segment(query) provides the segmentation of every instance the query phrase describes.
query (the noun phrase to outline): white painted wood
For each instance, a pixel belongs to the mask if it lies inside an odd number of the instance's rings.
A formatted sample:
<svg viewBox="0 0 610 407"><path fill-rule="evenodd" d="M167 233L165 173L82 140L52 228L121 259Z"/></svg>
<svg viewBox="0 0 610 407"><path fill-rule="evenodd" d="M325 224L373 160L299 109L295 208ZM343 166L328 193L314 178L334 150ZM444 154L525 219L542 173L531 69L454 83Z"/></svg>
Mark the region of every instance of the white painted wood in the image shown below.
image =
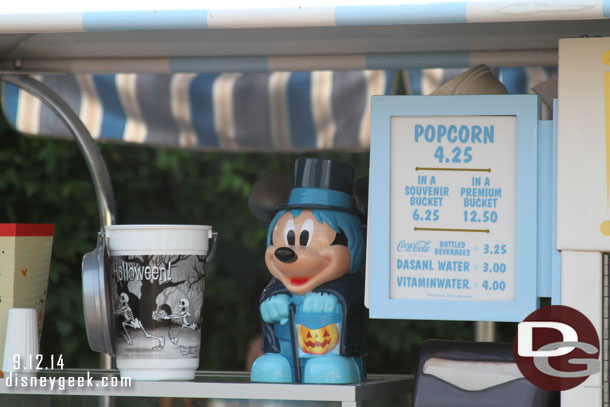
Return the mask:
<svg viewBox="0 0 610 407"><path fill-rule="evenodd" d="M561 255L562 268L561 273L561 304L572 307L583 313L593 324L599 335L601 335L602 325L602 305L601 300L602 288L602 254L598 252L585 252L563 251ZM598 373L589 377L584 383L571 390L561 392L561 403L562 407L602 406L602 390L601 386L602 374Z"/></svg>
<svg viewBox="0 0 610 407"><path fill-rule="evenodd" d="M558 128L557 245L559 250L583 250L610 251L610 151L607 147L606 137L610 137L610 106L606 106L610 99L610 79L610 65L605 64L603 58L604 53L610 53L610 37L606 38L572 39L561 40L559 47Z"/></svg>

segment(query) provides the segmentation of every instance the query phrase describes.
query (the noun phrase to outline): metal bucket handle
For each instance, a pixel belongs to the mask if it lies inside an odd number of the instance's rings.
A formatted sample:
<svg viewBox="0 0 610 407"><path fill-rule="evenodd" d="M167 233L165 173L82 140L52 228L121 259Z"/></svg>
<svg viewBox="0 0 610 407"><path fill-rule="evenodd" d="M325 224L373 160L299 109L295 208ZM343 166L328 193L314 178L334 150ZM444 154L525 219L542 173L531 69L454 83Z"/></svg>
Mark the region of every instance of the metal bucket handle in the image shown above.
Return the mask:
<svg viewBox="0 0 610 407"><path fill-rule="evenodd" d="M206 265L212 262L215 257L217 248L218 232L213 232L211 237L212 243L207 256L205 260Z"/></svg>

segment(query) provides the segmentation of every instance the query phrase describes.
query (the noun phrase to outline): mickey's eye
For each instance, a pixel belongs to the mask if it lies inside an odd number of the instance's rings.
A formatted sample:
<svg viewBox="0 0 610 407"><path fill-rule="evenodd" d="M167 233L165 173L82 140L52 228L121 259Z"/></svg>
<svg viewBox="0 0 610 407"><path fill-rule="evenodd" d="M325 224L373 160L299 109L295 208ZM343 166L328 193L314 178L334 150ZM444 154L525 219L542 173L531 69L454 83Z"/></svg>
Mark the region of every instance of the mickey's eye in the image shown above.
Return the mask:
<svg viewBox="0 0 610 407"><path fill-rule="evenodd" d="M301 246L308 246L311 240L311 238L313 234L313 222L311 219L307 219L304 223L302 227L299 239L299 242Z"/></svg>
<svg viewBox="0 0 610 407"><path fill-rule="evenodd" d="M289 246L294 246L295 244L295 238L294 223L293 219L289 219L291 220L288 220L284 228L284 232L285 240Z"/></svg>

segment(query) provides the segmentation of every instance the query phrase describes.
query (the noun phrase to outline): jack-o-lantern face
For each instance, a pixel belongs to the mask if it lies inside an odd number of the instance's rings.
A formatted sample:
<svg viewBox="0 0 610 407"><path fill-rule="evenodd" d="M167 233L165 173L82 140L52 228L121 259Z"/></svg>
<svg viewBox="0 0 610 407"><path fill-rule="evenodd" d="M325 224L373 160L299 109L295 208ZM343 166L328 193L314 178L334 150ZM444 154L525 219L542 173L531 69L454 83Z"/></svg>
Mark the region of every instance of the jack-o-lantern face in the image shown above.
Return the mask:
<svg viewBox="0 0 610 407"><path fill-rule="evenodd" d="M319 355L325 354L335 349L339 341L339 332L337 324L330 324L318 329L310 329L303 325L298 325L298 340L299 348L304 352L308 354Z"/></svg>

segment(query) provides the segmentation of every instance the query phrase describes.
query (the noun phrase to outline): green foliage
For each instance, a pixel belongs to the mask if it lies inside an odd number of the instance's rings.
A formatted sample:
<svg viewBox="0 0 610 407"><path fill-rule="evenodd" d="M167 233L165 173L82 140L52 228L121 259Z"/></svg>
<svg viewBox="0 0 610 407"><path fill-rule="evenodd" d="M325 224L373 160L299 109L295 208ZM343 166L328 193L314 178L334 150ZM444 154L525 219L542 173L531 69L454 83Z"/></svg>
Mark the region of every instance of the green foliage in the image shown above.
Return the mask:
<svg viewBox="0 0 610 407"><path fill-rule="evenodd" d="M247 341L259 333L258 298L269 276L263 261L266 231L248 210L247 199L252 184L263 175L276 171L292 172L296 154L247 154L165 149L103 143L100 148L109 168L117 202L118 223L208 224L221 234L217 258L207 272L206 279L201 369L244 370ZM0 119L0 222L53 222L56 226L42 344L43 353L62 354L67 367L97 367L99 362L98 354L90 351L85 332L82 309L80 265L82 254L93 249L99 225L95 196L87 168L75 144L71 141L51 140L19 136ZM368 363L370 372L399 373L414 372L417 360L419 343L426 338L472 339L472 323L453 322L370 320L367 329L369 348ZM355 164L357 177L368 175L368 153L326 153L317 154Z"/></svg>
<svg viewBox="0 0 610 407"><path fill-rule="evenodd" d="M0 200L0 222L47 222L56 224L49 286L47 299L42 351L49 353L62 353L67 366L90 366L98 362L98 356L89 350L84 337L84 322L82 312L80 262L82 254L94 246L98 218L93 187L89 180L86 166L75 144L69 141L52 141L32 139L21 137L8 129L2 120L0 124L0 189L2 196Z"/></svg>

